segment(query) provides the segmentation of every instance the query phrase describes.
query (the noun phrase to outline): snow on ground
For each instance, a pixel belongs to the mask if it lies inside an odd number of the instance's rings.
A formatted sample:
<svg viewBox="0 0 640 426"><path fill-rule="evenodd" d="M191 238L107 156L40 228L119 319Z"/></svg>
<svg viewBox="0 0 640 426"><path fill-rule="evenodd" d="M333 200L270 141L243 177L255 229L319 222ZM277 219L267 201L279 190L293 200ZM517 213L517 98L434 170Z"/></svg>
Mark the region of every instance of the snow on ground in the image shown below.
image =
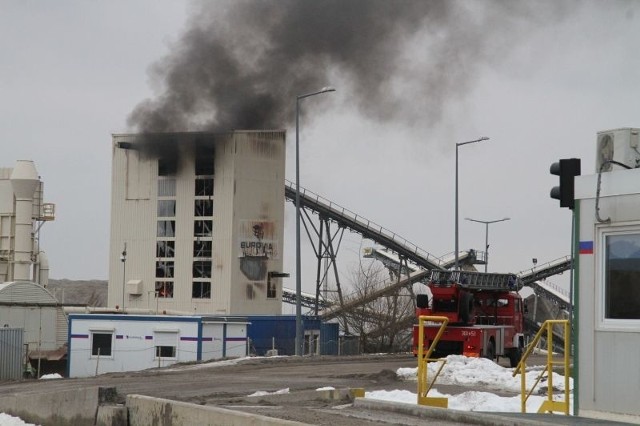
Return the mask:
<svg viewBox="0 0 640 426"><path fill-rule="evenodd" d="M437 379L435 384L448 384L466 386L472 386L481 385L487 389L511 392L521 392L520 374L513 377L513 368L505 368L485 358L475 358L458 355L451 355L446 358L446 363ZM525 383L528 389L533 385L545 366L534 366L526 368ZM417 380L417 367L413 368L401 368L395 373L404 380ZM564 376L554 373L552 377L554 390L564 391ZM431 380L440 366L440 362L430 362L428 366L427 376ZM547 378L538 385L547 388ZM569 388L573 390L573 379L569 377Z"/></svg>
<svg viewBox="0 0 640 426"><path fill-rule="evenodd" d="M4 413L0 413L0 425L3 426L34 426L34 425L30 423L26 423L21 419L17 417L14 417Z"/></svg>
<svg viewBox="0 0 640 426"><path fill-rule="evenodd" d="M519 394L521 390L521 374L513 375L514 368L505 368L485 358L473 358L456 355L451 355L446 358L446 363L437 379L433 389L429 392L428 397L447 397L449 401L449 409L472 411L503 412L521 412L521 399ZM417 394L409 391L396 390L394 391L376 391L364 393L366 398L417 404ZM468 391L454 396L438 392L437 384L449 384L465 386L481 386L485 389L518 393L518 395L511 397L502 397L489 392ZM531 388L543 370L545 366L535 366L526 368L525 382L528 391ZM554 400L564 400L564 377L556 373L552 373L554 393ZM527 399L527 412L536 412L548 396L539 396L534 393ZM401 368L395 373L404 380L417 381L417 367L415 368ZM427 365L427 376L431 381L440 366L440 362L432 362ZM546 389L548 380L544 377L537 386L537 389ZM569 390L573 389L573 380L569 377ZM570 406L572 403L573 394L570 394Z"/></svg>
<svg viewBox="0 0 640 426"><path fill-rule="evenodd" d="M41 376L40 378L41 380L54 379L60 379L64 378L60 375L61 374L55 373L51 374L46 374ZM1 426L1 422L0 424Z"/></svg>

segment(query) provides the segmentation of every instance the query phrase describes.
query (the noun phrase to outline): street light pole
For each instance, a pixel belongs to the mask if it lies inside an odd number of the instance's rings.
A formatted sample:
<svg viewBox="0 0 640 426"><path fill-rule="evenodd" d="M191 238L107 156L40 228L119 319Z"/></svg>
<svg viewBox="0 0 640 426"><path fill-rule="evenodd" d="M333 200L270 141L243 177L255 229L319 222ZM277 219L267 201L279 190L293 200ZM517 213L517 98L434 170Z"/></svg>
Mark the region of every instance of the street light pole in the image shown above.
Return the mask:
<svg viewBox="0 0 640 426"><path fill-rule="evenodd" d="M489 252L488 235L489 225L494 223L511 220L510 218L506 217L501 219L489 221L485 221L469 218L465 218L466 220L483 224L485 225L485 274L488 269L488 250Z"/></svg>
<svg viewBox="0 0 640 426"><path fill-rule="evenodd" d="M464 142L456 143L456 153L455 176L455 261L454 268L456 271L459 270L459 223L458 216L459 218L458 209L458 150L460 146L473 143L489 140L489 137L484 136L474 140Z"/></svg>
<svg viewBox="0 0 640 426"><path fill-rule="evenodd" d="M303 345L303 328L301 310L301 241L300 224L301 218L299 170L299 120L300 100L312 96L335 91L335 89L330 87L324 87L319 91L296 96L296 192L295 196L296 214L296 324L295 347L295 355L299 356L303 355L304 346Z"/></svg>

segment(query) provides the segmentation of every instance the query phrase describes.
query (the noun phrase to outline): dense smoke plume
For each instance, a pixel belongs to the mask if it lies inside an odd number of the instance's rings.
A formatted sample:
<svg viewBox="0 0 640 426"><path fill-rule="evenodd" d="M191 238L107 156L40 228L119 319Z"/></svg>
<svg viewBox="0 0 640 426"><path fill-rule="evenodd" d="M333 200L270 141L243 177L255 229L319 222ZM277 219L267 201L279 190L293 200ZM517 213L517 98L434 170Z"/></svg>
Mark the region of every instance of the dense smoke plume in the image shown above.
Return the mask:
<svg viewBox="0 0 640 426"><path fill-rule="evenodd" d="M448 102L457 100L472 87L477 76L488 66L497 66L522 37L562 16L562 11L577 3L508 1L465 2L448 0L430 1L354 0L284 0L204 2L195 3L186 31L169 55L153 66L152 75L158 89L157 96L138 105L129 117L129 126L140 132L199 131L221 131L235 129L285 128L294 121L296 95L316 91L332 82L330 77L340 81L339 92L364 115L378 121L403 119L407 121L419 120L428 125L437 122Z"/></svg>

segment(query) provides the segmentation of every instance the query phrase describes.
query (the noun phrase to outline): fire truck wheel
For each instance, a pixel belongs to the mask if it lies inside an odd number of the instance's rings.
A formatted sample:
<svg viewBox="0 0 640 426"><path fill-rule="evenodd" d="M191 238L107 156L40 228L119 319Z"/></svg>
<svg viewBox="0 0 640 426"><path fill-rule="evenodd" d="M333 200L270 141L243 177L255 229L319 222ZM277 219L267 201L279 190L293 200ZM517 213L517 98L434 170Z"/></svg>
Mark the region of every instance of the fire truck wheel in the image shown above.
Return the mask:
<svg viewBox="0 0 640 426"><path fill-rule="evenodd" d="M510 367L515 368L519 363L521 359L522 355L522 349L520 348L514 348L508 354L510 362Z"/></svg>
<svg viewBox="0 0 640 426"><path fill-rule="evenodd" d="M486 349L485 354L485 358L487 358L491 360L495 360L496 356L495 343L493 339L494 338L491 338Z"/></svg>
<svg viewBox="0 0 640 426"><path fill-rule="evenodd" d="M461 296L460 305L460 318L463 323L467 324L470 322L473 305L473 293L464 292Z"/></svg>

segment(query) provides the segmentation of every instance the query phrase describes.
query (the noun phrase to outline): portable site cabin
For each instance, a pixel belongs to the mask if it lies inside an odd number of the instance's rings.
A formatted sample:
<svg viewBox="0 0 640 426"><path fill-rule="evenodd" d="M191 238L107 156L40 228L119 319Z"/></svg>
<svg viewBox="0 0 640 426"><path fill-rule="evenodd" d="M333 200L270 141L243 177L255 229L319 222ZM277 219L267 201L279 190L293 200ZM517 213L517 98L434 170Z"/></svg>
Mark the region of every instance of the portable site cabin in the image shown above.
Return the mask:
<svg viewBox="0 0 640 426"><path fill-rule="evenodd" d="M575 253L575 294L577 323L573 327L577 337L577 349L574 363L578 371L574 401L579 415L593 417L632 416L634 421L640 421L640 408L636 396L640 390L640 265L640 174L639 129L618 129L598 133L596 174L575 177L575 207L576 229L574 241ZM619 165L624 163L629 169Z"/></svg>
<svg viewBox="0 0 640 426"><path fill-rule="evenodd" d="M0 283L0 327L20 328L24 330L23 338L25 355L31 362L34 368L38 369L39 373L64 372L64 358L66 354L67 332L67 319L62 306L49 291L37 283L26 281Z"/></svg>
<svg viewBox="0 0 640 426"><path fill-rule="evenodd" d="M231 357L242 357L247 355L247 319L239 317L189 316L99 314L70 314L69 319L69 332L68 341L69 351L67 369L69 377L87 377L109 372L137 371L185 362L205 361Z"/></svg>

